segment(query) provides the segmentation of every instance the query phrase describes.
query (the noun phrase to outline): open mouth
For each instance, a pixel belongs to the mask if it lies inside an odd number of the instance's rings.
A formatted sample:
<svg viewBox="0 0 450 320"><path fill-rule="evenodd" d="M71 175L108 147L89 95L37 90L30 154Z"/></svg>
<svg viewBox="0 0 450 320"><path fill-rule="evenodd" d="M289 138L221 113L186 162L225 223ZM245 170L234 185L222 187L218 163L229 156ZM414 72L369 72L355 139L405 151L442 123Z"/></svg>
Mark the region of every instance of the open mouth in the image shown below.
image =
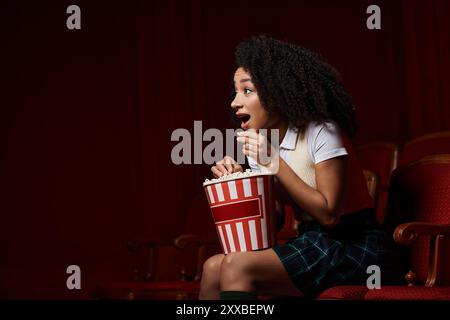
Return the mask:
<svg viewBox="0 0 450 320"><path fill-rule="evenodd" d="M241 123L241 128L245 130L248 129L249 121L251 117L250 115L246 114L235 114L235 115Z"/></svg>

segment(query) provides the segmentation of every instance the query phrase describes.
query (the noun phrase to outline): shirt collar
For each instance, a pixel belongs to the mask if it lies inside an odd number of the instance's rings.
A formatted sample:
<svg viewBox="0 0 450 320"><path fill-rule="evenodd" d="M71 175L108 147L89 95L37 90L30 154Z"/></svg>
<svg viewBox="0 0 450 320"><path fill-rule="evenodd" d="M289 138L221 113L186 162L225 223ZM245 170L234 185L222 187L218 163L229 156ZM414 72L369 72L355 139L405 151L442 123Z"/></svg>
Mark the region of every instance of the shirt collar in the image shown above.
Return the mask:
<svg viewBox="0 0 450 320"><path fill-rule="evenodd" d="M280 148L291 150L295 150L298 135L298 131L296 128L292 127L288 127L288 128L284 137L280 145Z"/></svg>

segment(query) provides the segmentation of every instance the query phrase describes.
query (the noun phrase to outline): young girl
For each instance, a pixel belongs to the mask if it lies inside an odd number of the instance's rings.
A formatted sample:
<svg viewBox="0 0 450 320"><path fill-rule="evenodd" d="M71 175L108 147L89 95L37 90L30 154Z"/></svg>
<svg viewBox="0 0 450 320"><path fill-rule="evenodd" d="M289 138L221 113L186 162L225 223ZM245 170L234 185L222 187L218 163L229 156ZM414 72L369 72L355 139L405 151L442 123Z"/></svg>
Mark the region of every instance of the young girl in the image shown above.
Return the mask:
<svg viewBox="0 0 450 320"><path fill-rule="evenodd" d="M243 150L253 171L266 170L275 172L277 198L282 207L287 201L293 205L299 225L299 236L285 244L265 250L214 255L204 263L201 284L200 299L254 299L260 293L296 296L314 296L329 287L346 284L366 284L368 266L377 265L382 269L385 235L377 222L362 170L357 161L349 139L355 132L354 107L335 70L316 55L302 47L260 36L240 43L235 52L237 67L234 76L235 95L230 107L244 130L237 140L244 143ZM228 156L211 168L215 177L242 170L242 166ZM279 130L279 152L271 151L269 161L262 162L261 154L271 148L270 143L266 137L259 133L259 129Z"/></svg>

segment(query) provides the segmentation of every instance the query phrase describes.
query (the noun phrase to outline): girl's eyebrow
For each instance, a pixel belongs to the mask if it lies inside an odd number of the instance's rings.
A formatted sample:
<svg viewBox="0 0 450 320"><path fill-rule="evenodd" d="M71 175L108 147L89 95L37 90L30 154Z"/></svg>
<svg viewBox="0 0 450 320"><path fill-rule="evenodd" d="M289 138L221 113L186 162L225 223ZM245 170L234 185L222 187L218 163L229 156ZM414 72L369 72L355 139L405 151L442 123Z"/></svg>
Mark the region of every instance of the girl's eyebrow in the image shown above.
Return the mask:
<svg viewBox="0 0 450 320"><path fill-rule="evenodd" d="M245 78L243 79L242 79L238 82L240 83L251 82L251 79L249 78ZM233 83L236 84L236 82Z"/></svg>

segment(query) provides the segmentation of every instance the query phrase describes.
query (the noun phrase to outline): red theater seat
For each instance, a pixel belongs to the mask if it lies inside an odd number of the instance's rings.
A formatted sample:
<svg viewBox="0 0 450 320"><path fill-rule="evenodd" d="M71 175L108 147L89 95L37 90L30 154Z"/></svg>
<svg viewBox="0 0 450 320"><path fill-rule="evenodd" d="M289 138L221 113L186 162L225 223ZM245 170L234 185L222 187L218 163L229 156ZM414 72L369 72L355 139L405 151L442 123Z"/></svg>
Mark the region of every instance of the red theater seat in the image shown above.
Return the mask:
<svg viewBox="0 0 450 320"><path fill-rule="evenodd" d="M404 285L388 286L383 284L381 289L370 290L364 286L340 286L327 289L318 296L319 299L414 300L450 300L450 274L445 272L450 269L450 154L430 156L395 170L392 175L390 184L386 218L384 222L385 229L392 234L397 246L397 259L396 264L400 269L398 274L405 274ZM395 283L400 283L400 277Z"/></svg>
<svg viewBox="0 0 450 320"><path fill-rule="evenodd" d="M385 227L389 230L395 229L393 235L397 246L397 264L406 275L405 277L409 285L399 286L383 286L378 290L369 290L364 299L388 299L403 300L410 299L417 300L450 299L450 274L446 271L450 270L450 154L425 157L420 160L399 168L393 173L389 191L388 212L386 216ZM403 251L400 246L404 246Z"/></svg>
<svg viewBox="0 0 450 320"><path fill-rule="evenodd" d="M363 300L368 290L368 288L364 286L355 286L349 285L347 286L338 286L327 289L318 295L317 299L326 300Z"/></svg>
<svg viewBox="0 0 450 320"><path fill-rule="evenodd" d="M365 295L365 300L450 300L450 287L426 287L404 286L385 286L380 290L369 290Z"/></svg>
<svg viewBox="0 0 450 320"><path fill-rule="evenodd" d="M399 165L403 166L418 160L426 156L437 154L450 154L450 131L443 131L427 134L411 140L405 143L399 155Z"/></svg>

